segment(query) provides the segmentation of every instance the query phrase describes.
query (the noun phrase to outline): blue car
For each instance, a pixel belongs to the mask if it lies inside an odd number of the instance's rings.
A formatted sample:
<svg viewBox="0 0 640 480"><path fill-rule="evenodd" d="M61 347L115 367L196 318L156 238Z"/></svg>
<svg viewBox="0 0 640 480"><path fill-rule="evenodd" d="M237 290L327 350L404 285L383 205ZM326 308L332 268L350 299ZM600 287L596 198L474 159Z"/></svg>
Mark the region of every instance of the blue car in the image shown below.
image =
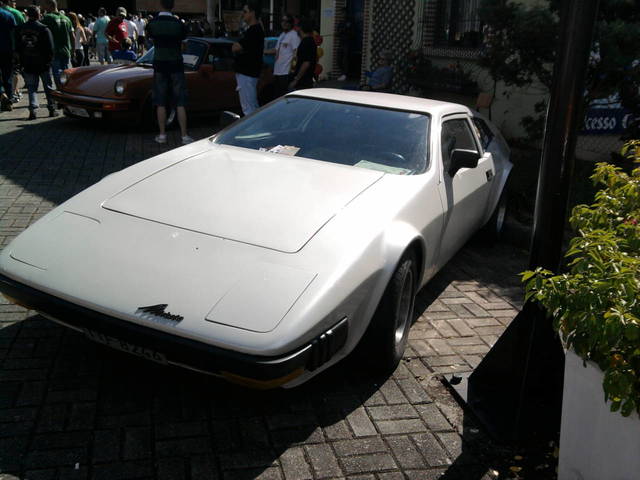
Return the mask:
<svg viewBox="0 0 640 480"><path fill-rule="evenodd" d="M265 37L264 42L264 51L270 50L275 48L277 43L278 37ZM263 54L263 63L273 68L275 63L275 54Z"/></svg>

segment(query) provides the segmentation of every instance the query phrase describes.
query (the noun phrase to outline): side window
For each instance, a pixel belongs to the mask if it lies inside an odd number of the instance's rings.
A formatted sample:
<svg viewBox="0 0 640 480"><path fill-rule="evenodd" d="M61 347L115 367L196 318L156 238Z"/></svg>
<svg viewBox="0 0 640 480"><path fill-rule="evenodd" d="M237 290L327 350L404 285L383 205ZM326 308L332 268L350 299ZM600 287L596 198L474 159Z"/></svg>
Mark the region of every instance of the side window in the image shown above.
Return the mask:
<svg viewBox="0 0 640 480"><path fill-rule="evenodd" d="M230 46L223 44L211 44L207 57L208 63L213 64L214 68L219 71L234 71L234 58L232 54Z"/></svg>
<svg viewBox="0 0 640 480"><path fill-rule="evenodd" d="M494 134L484 120L480 119L481 118L473 117L473 122L478 131L483 149L487 149L488 146L494 138Z"/></svg>
<svg viewBox="0 0 640 480"><path fill-rule="evenodd" d="M444 122L442 126L441 139L442 158L444 171L448 172L450 165L451 154L454 149L460 149L477 151L477 146L467 121L463 119L457 119Z"/></svg>
<svg viewBox="0 0 640 480"><path fill-rule="evenodd" d="M187 40L184 44L184 48L182 54L184 63L186 67L195 68L198 64L201 59L204 60L205 54L207 50L206 44L200 42Z"/></svg>

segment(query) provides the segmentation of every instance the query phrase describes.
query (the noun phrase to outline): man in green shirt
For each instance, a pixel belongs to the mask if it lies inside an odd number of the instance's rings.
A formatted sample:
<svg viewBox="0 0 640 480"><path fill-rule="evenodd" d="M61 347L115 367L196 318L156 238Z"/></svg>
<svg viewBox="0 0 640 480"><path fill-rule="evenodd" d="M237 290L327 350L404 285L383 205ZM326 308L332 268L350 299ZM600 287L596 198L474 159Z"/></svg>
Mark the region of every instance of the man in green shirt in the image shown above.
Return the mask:
<svg viewBox="0 0 640 480"><path fill-rule="evenodd" d="M44 4L48 12L43 18L41 22L49 28L52 34L54 43L54 58L52 62L52 72L57 89L61 90L60 76L63 70L69 68L71 53L74 46L74 31L70 19L58 11L56 0L45 0Z"/></svg>
<svg viewBox="0 0 640 480"><path fill-rule="evenodd" d="M17 27L18 26L27 22L22 12L12 7L5 3L5 4L0 7L8 11L14 16L16 23Z"/></svg>

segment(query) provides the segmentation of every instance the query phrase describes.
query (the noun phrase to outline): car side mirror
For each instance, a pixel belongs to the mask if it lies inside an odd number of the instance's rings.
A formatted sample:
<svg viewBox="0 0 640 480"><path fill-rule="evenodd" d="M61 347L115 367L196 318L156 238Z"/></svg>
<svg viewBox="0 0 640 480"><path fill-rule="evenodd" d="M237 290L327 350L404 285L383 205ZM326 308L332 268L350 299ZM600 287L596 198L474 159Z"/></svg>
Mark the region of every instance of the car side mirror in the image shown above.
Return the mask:
<svg viewBox="0 0 640 480"><path fill-rule="evenodd" d="M456 173L456 172L462 168L473 168L477 167L480 156L479 152L472 150L456 149L452 151L449 172L449 174L452 178Z"/></svg>
<svg viewBox="0 0 640 480"><path fill-rule="evenodd" d="M230 125L241 118L240 115L234 113L229 111L223 111L220 116L220 125L224 128Z"/></svg>

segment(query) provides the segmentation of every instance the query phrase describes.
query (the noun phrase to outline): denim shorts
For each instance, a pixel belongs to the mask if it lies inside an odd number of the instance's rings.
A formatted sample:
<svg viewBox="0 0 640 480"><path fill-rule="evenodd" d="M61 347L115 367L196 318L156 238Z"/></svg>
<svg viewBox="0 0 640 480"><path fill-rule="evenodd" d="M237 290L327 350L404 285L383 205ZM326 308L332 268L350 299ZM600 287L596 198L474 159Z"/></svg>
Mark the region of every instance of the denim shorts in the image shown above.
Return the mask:
<svg viewBox="0 0 640 480"><path fill-rule="evenodd" d="M184 71L168 73L155 71L154 75L152 97L153 95L153 104L157 106L180 106L185 107L187 102L187 91Z"/></svg>

